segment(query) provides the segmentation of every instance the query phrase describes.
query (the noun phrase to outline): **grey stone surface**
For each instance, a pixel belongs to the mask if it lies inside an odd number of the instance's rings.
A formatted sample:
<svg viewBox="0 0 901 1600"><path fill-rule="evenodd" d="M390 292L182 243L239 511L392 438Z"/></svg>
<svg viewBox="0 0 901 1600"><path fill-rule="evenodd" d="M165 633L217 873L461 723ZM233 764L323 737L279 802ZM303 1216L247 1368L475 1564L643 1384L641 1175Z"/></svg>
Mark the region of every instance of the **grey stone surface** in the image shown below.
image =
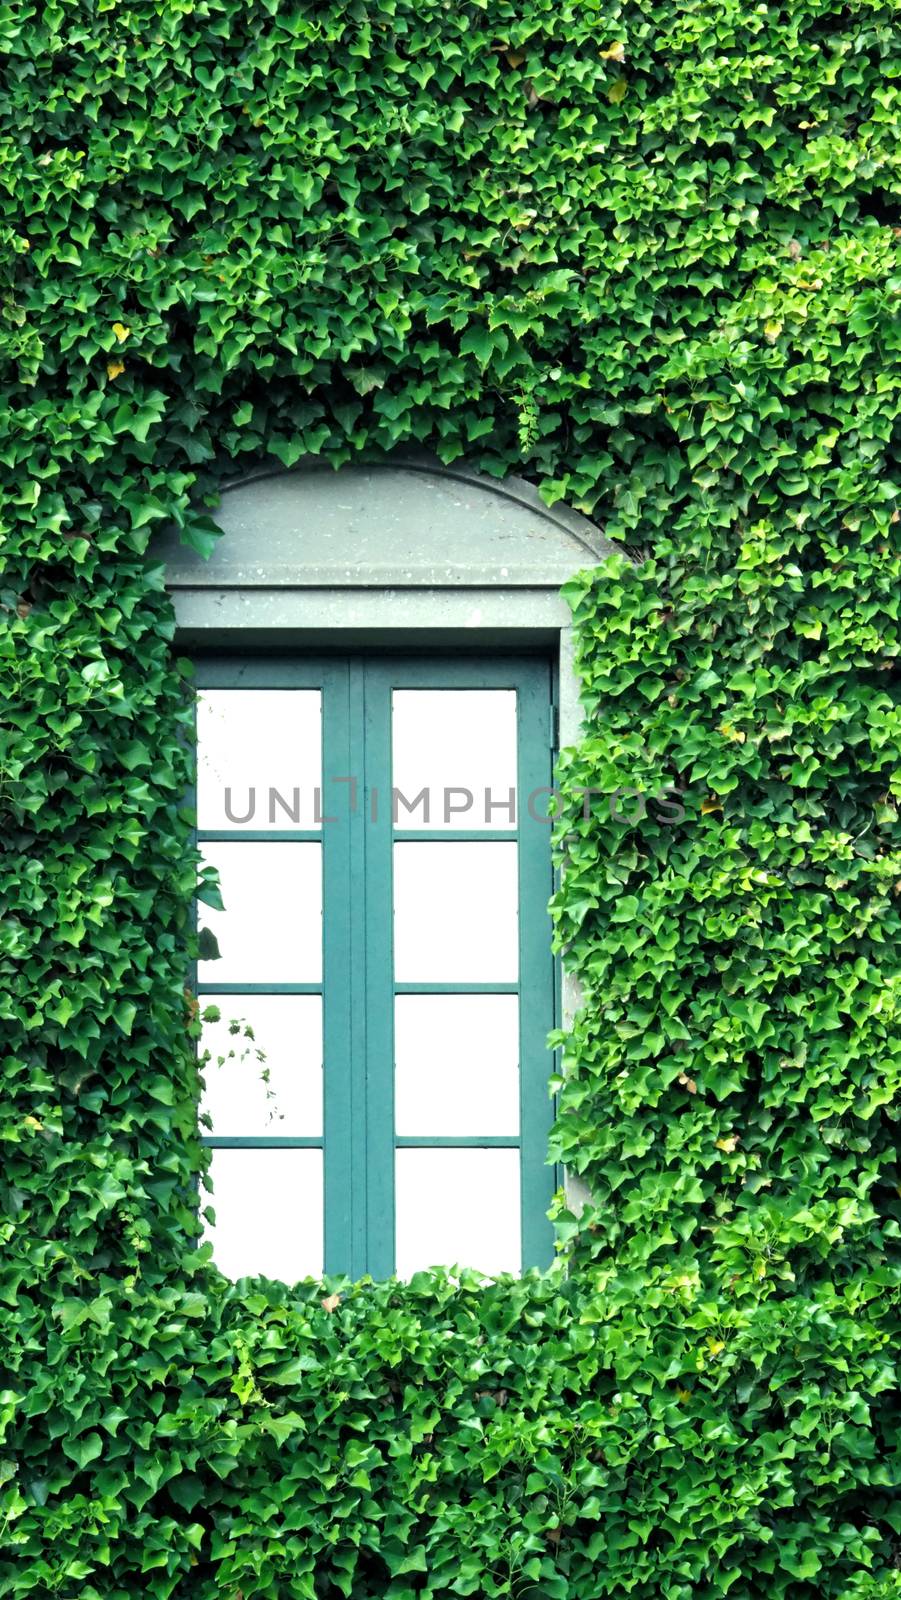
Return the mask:
<svg viewBox="0 0 901 1600"><path fill-rule="evenodd" d="M215 588L194 585L172 589L180 635L195 641L210 630L218 631L231 643L248 645L250 633L285 636L288 631L305 637L307 643L322 643L325 635L337 635L335 642L345 645L368 634L370 638L397 644L413 641L412 634L428 637L438 633L473 634L472 644L488 643L488 634L508 643L529 638L554 645L571 620L568 608L555 586L545 588L459 587L362 588L293 586Z"/></svg>
<svg viewBox="0 0 901 1600"><path fill-rule="evenodd" d="M414 465L330 468L320 466L247 478L226 489L214 516L225 535L208 561L180 543L177 529L168 530L153 541L152 558L165 561L169 587L247 588L292 586L297 588L520 587L557 588L578 569L594 564L614 548L589 521L565 507L546 508L533 487L515 480L497 481L466 472Z"/></svg>

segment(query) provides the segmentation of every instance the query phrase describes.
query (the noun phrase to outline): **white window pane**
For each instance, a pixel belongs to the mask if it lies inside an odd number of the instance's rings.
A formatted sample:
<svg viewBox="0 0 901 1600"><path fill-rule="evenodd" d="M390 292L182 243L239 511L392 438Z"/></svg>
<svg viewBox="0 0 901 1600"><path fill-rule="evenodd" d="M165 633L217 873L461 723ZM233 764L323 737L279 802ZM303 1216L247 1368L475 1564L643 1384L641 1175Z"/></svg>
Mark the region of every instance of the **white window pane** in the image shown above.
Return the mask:
<svg viewBox="0 0 901 1600"><path fill-rule="evenodd" d="M473 1267L489 1275L521 1271L519 1152L511 1149L427 1148L396 1151L396 1270L399 1277L408 1278L416 1271L435 1265Z"/></svg>
<svg viewBox="0 0 901 1600"><path fill-rule="evenodd" d="M262 1275L293 1283L306 1276L321 1277L323 1264L323 1189L322 1152L318 1150L264 1149L220 1149L212 1151L211 1174L214 1192L202 1200L215 1211L215 1225L205 1224L204 1238L213 1241L213 1259L221 1271L232 1280L245 1275Z"/></svg>
<svg viewBox="0 0 901 1600"><path fill-rule="evenodd" d="M510 828L516 825L517 750L516 692L512 690L395 690L393 694L393 786L406 803L394 796L397 828ZM414 808L413 803L426 790L425 795Z"/></svg>
<svg viewBox="0 0 901 1600"><path fill-rule="evenodd" d="M518 926L517 848L514 842L419 842L402 843L394 847L395 933L395 975L397 982L515 982L518 974L517 930Z"/></svg>
<svg viewBox="0 0 901 1600"><path fill-rule="evenodd" d="M309 842L222 842L205 844L203 851L206 862L218 868L225 911L219 912L202 903L198 909L199 925L208 927L217 937L221 958L198 962L200 982L318 982L321 976L322 904L320 844Z"/></svg>
<svg viewBox="0 0 901 1600"><path fill-rule="evenodd" d="M315 789L321 786L321 698L318 690L264 689L204 689L198 693L197 725L198 741L197 793L198 827L211 830L240 827L255 830L315 827Z"/></svg>
<svg viewBox="0 0 901 1600"><path fill-rule="evenodd" d="M395 1128L399 1135L516 1135L519 1129L518 998L514 995L410 995L398 996L395 1003Z"/></svg>
<svg viewBox="0 0 901 1600"><path fill-rule="evenodd" d="M201 1044L212 1056L203 1069L205 1088L200 1110L212 1116L212 1134L229 1137L269 1135L315 1137L322 1133L322 1004L319 996L233 995L220 996L216 1002L222 1016L218 1022L204 1023ZM239 1021L239 1032L233 1033L228 1024Z"/></svg>

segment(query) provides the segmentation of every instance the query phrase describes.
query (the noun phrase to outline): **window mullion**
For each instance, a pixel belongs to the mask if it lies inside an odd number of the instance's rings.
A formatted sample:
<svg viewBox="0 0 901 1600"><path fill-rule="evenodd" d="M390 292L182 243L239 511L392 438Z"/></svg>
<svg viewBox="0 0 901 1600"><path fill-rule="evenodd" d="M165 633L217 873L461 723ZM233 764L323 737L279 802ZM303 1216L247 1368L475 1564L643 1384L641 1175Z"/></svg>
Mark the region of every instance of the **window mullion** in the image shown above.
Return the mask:
<svg viewBox="0 0 901 1600"><path fill-rule="evenodd" d="M365 665L360 657L349 657L349 743L346 763L341 769L344 793L343 805L348 815L350 851L346 904L350 934L351 966L346 990L350 1025L349 1066L351 1121L349 1130L350 1170L353 1221L348 1272L356 1280L369 1270L367 1249L368 1219L367 1063L369 1050L367 927L368 880L365 781Z"/></svg>
<svg viewBox="0 0 901 1600"><path fill-rule="evenodd" d="M367 1246L366 1269L376 1280L392 1275L395 1263L394 1042L393 859L391 728L391 670L385 663L365 661L364 816L365 853L366 1081L366 1146Z"/></svg>
<svg viewBox="0 0 901 1600"><path fill-rule="evenodd" d="M326 669L322 691L322 816L323 882L323 947L324 1179L325 1271L330 1274L355 1273L353 1244L355 1217L353 1126L354 995L355 945L352 921L352 819L346 785L334 783L337 776L351 773L353 728L350 679L346 662Z"/></svg>

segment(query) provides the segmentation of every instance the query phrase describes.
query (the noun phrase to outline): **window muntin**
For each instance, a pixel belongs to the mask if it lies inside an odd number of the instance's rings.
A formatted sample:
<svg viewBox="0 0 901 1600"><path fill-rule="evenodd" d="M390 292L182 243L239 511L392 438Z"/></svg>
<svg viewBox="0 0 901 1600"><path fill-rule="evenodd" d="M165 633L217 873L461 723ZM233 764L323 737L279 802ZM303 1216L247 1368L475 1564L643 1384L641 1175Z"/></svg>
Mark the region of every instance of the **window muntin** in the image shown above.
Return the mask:
<svg viewBox="0 0 901 1600"><path fill-rule="evenodd" d="M226 912L202 911L228 959L198 964L200 1003L217 1002L224 1020L214 1030L217 1055L230 1017L247 1019L268 1062L272 1094L261 1093L257 1061L208 1066L204 1106L212 1115L215 1258L222 1269L293 1278L302 1270L385 1276L444 1261L494 1271L550 1262L553 1247L546 1212L554 1183L545 1152L550 1121L548 1031L553 1024L555 987L547 903L552 888L546 803L550 774L550 668L538 659L358 657L200 661L199 768L207 788L199 836L205 857L221 867ZM302 999L320 1006L322 1036L279 1014L278 1001ZM269 824L268 772L303 826ZM223 827L214 785L230 781L232 814L243 818L255 787L255 817ZM240 1159L259 1151L315 1153L319 1161L272 1166ZM203 703L215 700L215 761L206 757ZM259 777L238 744L250 726L260 757ZM430 809L390 803L394 787L410 802L426 787ZM254 1197L242 1217L238 1201L243 1170ZM444 789L472 792L466 811L457 793L446 815ZM321 1084L321 1127L309 1110ZM416 1055L427 1057L417 1082Z"/></svg>

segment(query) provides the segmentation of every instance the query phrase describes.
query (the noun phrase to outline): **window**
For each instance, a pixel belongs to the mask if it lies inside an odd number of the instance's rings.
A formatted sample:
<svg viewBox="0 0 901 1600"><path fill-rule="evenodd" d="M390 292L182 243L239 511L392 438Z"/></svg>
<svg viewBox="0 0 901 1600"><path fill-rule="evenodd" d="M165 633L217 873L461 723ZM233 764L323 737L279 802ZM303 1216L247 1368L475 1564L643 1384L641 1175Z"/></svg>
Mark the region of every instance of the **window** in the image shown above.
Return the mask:
<svg viewBox="0 0 901 1600"><path fill-rule="evenodd" d="M553 1234L546 1216L555 1181L545 1155L552 1111L546 1084L553 1064L545 1040L555 1021L555 977L547 903L552 889L547 803L553 743L551 663L539 656L387 655L362 651L314 657L303 653L198 657L198 834L205 859L220 870L225 911L202 908L202 922L217 938L220 956L197 964L201 1006L217 1005L222 1019L206 1027L206 1143L212 1147L214 1259L229 1276L260 1272L288 1280L325 1272L383 1277L441 1263L475 1266L489 1273L551 1263ZM265 1077L253 1049L242 1057L242 1035L229 1032L232 1019L248 1025L265 1060Z"/></svg>
<svg viewBox="0 0 901 1600"><path fill-rule="evenodd" d="M208 559L182 543L174 525L154 536L151 546L173 600L180 653L195 652L209 705L201 708L201 833L208 856L221 864L228 911L208 920L221 937L222 960L201 966L201 992L223 1010L207 1041L225 1064L206 1073L214 1168L217 1260L232 1275L254 1270L293 1280L305 1271L408 1272L424 1261L489 1266L550 1262L553 1236L545 1215L554 1180L544 1161L549 1124L547 1032L556 1019L551 947L549 828L529 814L528 795L550 783L550 672L553 668L562 743L576 740L579 717L570 612L560 585L615 549L586 518L563 506L547 507L530 483L485 478L462 465L392 456L335 470L309 459L288 472L256 471L224 487L215 518L223 534ZM482 788L505 788L514 695L519 812L511 828L501 805L485 818ZM267 1087L252 1060L232 1059L228 1020L246 1017L266 1055ZM425 781L435 786L429 815L399 802L396 826L385 803L369 816L372 791L396 788L412 803ZM565 1025L580 1003L575 979L562 976L559 1019ZM585 1198L577 1176L560 1174L572 1208ZM444 788L474 792L452 795L444 818Z"/></svg>

